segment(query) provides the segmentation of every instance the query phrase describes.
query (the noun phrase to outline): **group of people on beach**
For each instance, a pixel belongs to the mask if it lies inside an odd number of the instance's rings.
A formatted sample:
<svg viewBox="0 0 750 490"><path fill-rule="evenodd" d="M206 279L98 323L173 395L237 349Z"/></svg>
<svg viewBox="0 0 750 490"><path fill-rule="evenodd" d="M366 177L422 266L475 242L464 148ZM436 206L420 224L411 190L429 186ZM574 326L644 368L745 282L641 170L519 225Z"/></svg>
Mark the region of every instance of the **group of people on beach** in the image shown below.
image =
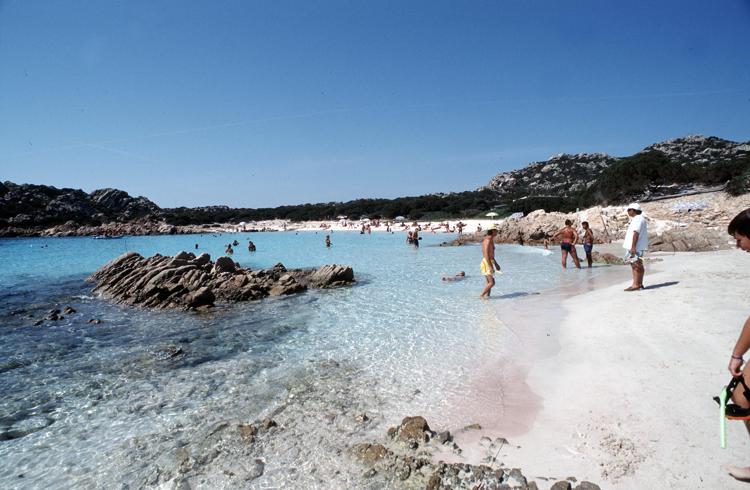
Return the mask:
<svg viewBox="0 0 750 490"><path fill-rule="evenodd" d="M639 203L630 203L626 210L630 220L623 244L626 251L625 261L631 265L632 275L632 284L624 290L628 292L644 289L643 280L645 272L643 264L643 257L648 247L647 223ZM594 235L587 221L582 221L583 234L582 238L573 225L573 221L569 219L565 221L565 226L551 237L552 241L560 239L562 268L566 268L568 255L570 255L576 267L581 268L575 245L580 241L583 245L589 269L593 266L593 257ZM498 233L497 225L493 224L487 228L482 244L483 257L480 266L481 274L485 276L486 283L480 297L486 299L490 297L491 291L495 284L495 272L502 273L500 267L495 258L495 247L494 240ZM546 249L549 241L545 240Z"/></svg>

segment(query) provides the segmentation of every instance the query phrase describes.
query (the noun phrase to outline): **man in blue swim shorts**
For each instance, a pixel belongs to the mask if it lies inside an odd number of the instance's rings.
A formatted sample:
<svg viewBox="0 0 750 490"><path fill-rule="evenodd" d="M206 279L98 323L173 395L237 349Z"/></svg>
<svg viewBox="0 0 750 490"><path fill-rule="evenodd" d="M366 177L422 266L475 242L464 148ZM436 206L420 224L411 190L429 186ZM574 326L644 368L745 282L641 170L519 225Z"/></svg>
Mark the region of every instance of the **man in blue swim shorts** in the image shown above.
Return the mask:
<svg viewBox="0 0 750 490"><path fill-rule="evenodd" d="M593 232L589 226L589 224L587 221L583 221L581 224L584 231L583 238L582 237L583 246L588 264L588 267L591 268L593 263L592 253L594 241L594 237Z"/></svg>

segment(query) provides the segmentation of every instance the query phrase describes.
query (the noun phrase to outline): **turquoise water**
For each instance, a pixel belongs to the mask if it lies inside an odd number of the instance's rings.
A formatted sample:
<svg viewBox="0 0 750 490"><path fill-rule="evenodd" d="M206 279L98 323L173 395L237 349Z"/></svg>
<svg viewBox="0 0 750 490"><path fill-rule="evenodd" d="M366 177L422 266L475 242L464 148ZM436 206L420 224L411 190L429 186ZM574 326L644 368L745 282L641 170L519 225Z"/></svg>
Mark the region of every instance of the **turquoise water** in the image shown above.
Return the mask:
<svg viewBox="0 0 750 490"><path fill-rule="evenodd" d="M418 249L406 245L403 234L337 232L331 235L333 247L325 249L321 232L132 237L115 240L83 238L0 239L0 468L0 488L138 487L160 485L190 477L193 487L238 487L236 471L227 471L252 455L264 458L265 472L251 482L255 487L329 487L358 486L361 473L340 451L356 443L377 438L406 415L423 414L443 428L463 422L456 417L455 402L472 396L469 379L478 367L504 357L518 342L495 318L496 309L518 297L572 284L589 276L591 271L560 270L557 256L532 247L498 246L498 256L503 270L490 302L477 299L485 280L477 273L482 251L477 246L437 247L452 235L425 235ZM358 282L355 286L217 308L210 313L154 312L115 306L92 296L85 278L99 266L124 252L173 254L181 250L209 252L215 259L234 238L240 242L233 257L244 267L263 268L281 262L289 268L336 263L352 265ZM221 457L197 457L188 471L174 453L183 446L200 453L214 436L210 428L225 421L250 421L270 415L284 424L284 431L264 450L222 440ZM49 310L70 305L77 311L58 322L32 325ZM183 355L167 360L158 353L170 345L182 348ZM440 276L466 270L465 281L444 283ZM357 413L367 413L371 420L362 426L352 423ZM246 251L247 238L257 245L257 253Z"/></svg>

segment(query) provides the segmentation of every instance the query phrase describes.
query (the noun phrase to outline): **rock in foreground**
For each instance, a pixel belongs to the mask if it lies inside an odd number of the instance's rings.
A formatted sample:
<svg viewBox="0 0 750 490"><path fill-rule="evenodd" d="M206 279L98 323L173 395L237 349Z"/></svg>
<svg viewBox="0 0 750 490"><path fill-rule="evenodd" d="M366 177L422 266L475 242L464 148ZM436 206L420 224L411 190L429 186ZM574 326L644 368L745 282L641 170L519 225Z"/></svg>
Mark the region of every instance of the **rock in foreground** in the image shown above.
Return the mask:
<svg viewBox="0 0 750 490"><path fill-rule="evenodd" d="M260 299L264 297L285 295L300 292L310 288L328 288L354 283L354 275L351 266L327 265L317 269L301 269L287 270L281 263L269 269L259 270L244 269L227 257L220 257L214 264L208 254L196 255L182 251L173 257L156 254L148 259L135 252L125 253L98 269L89 279L97 284L93 291L104 297L121 303L152 308L176 308L193 309L210 307L217 303L227 303Z"/></svg>

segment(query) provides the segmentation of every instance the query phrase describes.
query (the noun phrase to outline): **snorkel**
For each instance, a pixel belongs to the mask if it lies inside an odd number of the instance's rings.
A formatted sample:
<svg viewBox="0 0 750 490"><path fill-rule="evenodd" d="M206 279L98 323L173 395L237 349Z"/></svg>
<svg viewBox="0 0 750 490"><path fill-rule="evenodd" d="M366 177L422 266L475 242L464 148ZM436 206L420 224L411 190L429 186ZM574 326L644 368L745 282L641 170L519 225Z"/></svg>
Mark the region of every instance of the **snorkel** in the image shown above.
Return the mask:
<svg viewBox="0 0 750 490"><path fill-rule="evenodd" d="M720 423L719 427L720 441L720 445L722 449L726 449L726 407L728 396L728 390L726 386L725 386L720 393L719 397L720 415Z"/></svg>

